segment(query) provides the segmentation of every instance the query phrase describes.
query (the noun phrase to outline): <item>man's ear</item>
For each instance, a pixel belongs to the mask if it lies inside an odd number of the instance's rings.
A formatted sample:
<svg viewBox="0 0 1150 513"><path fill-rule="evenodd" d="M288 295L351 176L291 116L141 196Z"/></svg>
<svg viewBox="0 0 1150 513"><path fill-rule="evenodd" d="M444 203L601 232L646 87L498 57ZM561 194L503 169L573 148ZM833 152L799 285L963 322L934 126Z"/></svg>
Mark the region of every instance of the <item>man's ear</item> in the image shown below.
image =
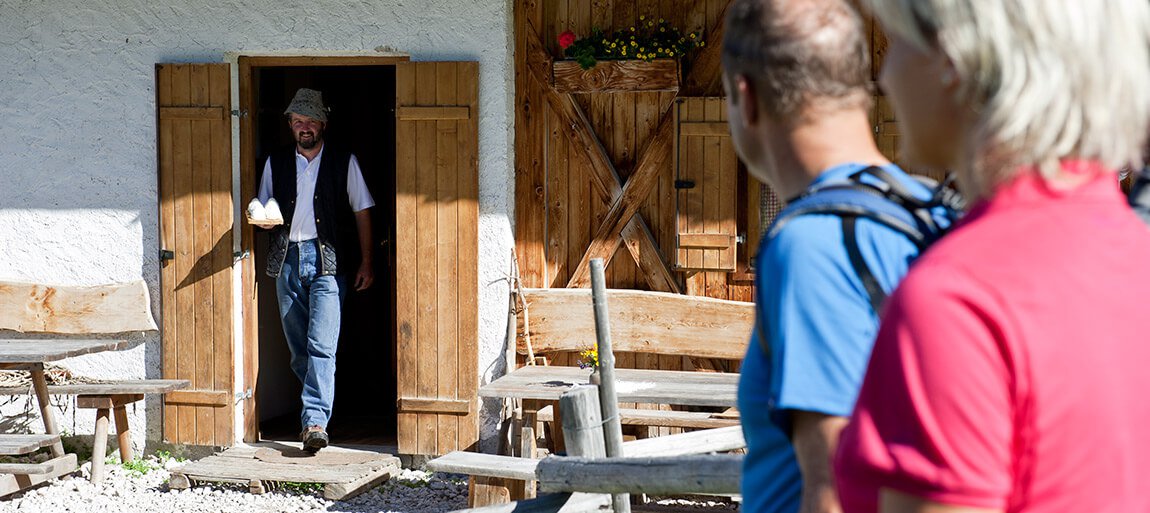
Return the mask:
<svg viewBox="0 0 1150 513"><path fill-rule="evenodd" d="M737 107L740 111L740 115L746 129L759 123L759 104L757 92L752 81L748 79L746 75L739 74L733 77L738 100Z"/></svg>

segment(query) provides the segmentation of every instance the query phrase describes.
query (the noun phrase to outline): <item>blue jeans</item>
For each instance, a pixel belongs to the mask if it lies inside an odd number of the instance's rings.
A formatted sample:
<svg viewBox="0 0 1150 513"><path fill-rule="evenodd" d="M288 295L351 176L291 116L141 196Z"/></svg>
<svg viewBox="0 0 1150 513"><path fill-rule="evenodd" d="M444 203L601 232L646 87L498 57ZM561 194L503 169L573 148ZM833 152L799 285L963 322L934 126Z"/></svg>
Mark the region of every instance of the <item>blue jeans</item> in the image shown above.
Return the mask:
<svg viewBox="0 0 1150 513"><path fill-rule="evenodd" d="M302 404L301 422L303 427L314 426L326 427L331 416L334 397L336 358L341 318L341 307L345 292L345 282L342 276L317 276L318 241L312 240L290 244L280 275L275 281L282 324L291 356L291 368L303 385L301 396Z"/></svg>

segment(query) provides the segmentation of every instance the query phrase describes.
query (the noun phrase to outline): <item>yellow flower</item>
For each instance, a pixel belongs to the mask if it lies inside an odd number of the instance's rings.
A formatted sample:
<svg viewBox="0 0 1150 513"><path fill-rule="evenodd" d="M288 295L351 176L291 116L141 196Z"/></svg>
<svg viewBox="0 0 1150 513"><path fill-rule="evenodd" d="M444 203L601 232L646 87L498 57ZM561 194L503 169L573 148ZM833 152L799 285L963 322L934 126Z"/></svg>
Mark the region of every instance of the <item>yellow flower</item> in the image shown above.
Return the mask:
<svg viewBox="0 0 1150 513"><path fill-rule="evenodd" d="M634 32L635 31L635 27L633 25L631 28L630 26L630 31Z"/></svg>
<svg viewBox="0 0 1150 513"><path fill-rule="evenodd" d="M630 44L632 47L637 46L637 42L636 42L632 40L630 43Z"/></svg>
<svg viewBox="0 0 1150 513"><path fill-rule="evenodd" d="M639 18L640 22L641 21L646 19L645 15L641 15Z"/></svg>
<svg viewBox="0 0 1150 513"><path fill-rule="evenodd" d="M701 41L699 44L700 47L704 47L705 45L705 41Z"/></svg>
<svg viewBox="0 0 1150 513"><path fill-rule="evenodd" d="M688 36L692 39L695 39L697 37L695 33L692 33Z"/></svg>
<svg viewBox="0 0 1150 513"><path fill-rule="evenodd" d="M664 18L659 18L659 23L665 23L668 21L663 19Z"/></svg>
<svg viewBox="0 0 1150 513"><path fill-rule="evenodd" d="M610 45L611 48L615 48L617 45L616 43L612 42Z"/></svg>

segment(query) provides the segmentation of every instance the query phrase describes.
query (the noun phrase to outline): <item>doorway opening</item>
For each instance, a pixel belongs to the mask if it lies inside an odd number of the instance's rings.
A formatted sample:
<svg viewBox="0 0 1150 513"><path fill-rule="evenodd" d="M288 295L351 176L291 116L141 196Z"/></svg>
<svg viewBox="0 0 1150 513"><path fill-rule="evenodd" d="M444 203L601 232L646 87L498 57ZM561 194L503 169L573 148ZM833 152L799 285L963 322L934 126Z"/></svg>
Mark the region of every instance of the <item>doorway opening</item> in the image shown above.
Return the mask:
<svg viewBox="0 0 1150 513"><path fill-rule="evenodd" d="M393 237L395 226L395 65L307 65L290 65L291 59L284 59L289 64L253 65L247 67L250 83L249 103L251 154L257 161L243 168L254 170L249 191L257 191L265 160L271 151L285 151L294 144L283 112L299 87L320 90L330 111L325 140L355 153L376 204L372 210L375 283L366 291L358 292L348 289L342 311L333 412L328 431L334 445L396 445L397 424L396 343L394 338L395 284ZM258 341L247 341L258 348L258 371L254 393L260 440L298 441L300 430L300 384L289 366L290 357L279 318L274 279L265 274L269 232L256 229L252 246L258 309L247 313L257 319L247 323L258 335Z"/></svg>

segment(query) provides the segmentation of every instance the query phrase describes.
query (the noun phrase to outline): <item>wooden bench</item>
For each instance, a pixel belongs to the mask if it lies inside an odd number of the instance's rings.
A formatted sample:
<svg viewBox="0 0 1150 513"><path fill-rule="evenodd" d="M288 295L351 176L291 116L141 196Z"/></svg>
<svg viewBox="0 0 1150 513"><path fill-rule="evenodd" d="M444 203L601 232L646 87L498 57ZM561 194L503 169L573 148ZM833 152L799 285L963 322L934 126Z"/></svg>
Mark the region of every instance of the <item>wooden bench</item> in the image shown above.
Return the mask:
<svg viewBox="0 0 1150 513"><path fill-rule="evenodd" d="M133 459L131 436L126 409L126 405L142 400L147 394L161 394L185 388L190 384L188 380L133 380L91 384L48 385L48 394L76 396L76 408L81 409L96 409L96 417L91 474L92 482L99 482L103 479L104 461L109 433L109 415L113 412L121 459L124 463ZM0 395L21 395L30 393L30 387L0 387Z"/></svg>
<svg viewBox="0 0 1150 513"><path fill-rule="evenodd" d="M745 354L754 324L754 306L749 303L667 293L630 290L607 289L610 323L614 352L686 357L699 368L709 371L721 370L727 361L740 361ZM518 317L516 352L530 359L541 354L582 351L593 347L595 338L593 309L590 290L569 288L545 289L520 289L522 307ZM738 425L737 412L731 411L716 413L628 407L619 410L623 425L665 428L710 428ZM555 424L555 408L541 405L535 411L536 420Z"/></svg>
<svg viewBox="0 0 1150 513"><path fill-rule="evenodd" d="M153 318L147 284L142 279L133 282L93 286L53 286L29 283L0 282L0 329L26 332L72 336L153 331L158 329ZM133 459L126 405L141 400L146 394L161 394L188 387L188 380L132 380L97 384L56 385L47 387L47 395L77 395L77 408L96 410L96 423L93 447L92 482L102 480L110 417L114 413L121 458L125 462ZM29 387L0 388L0 395L21 395L29 393ZM51 344L58 341L36 339L36 343ZM71 456L74 468L75 455Z"/></svg>

